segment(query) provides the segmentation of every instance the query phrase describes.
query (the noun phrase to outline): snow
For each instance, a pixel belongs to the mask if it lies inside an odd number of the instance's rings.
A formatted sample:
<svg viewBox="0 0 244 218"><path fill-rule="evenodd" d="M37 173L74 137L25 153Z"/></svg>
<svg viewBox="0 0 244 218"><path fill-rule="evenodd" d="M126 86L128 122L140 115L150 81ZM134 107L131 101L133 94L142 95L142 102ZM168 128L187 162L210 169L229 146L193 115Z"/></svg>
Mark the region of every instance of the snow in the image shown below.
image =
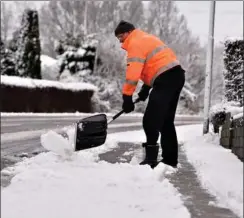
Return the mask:
<svg viewBox="0 0 244 218"><path fill-rule="evenodd" d="M203 187L207 189L212 194L217 197L218 205L232 209L235 213L241 217L243 217L243 164L230 150L226 149L219 145L219 136L212 133L202 136L203 127L201 123L197 125L176 126L179 143L184 145L184 149L189 160L195 167L199 178ZM135 131L123 133L124 138L123 141L140 142L145 142L145 137L142 131ZM119 137L120 133L116 136Z"/></svg>
<svg viewBox="0 0 244 218"><path fill-rule="evenodd" d="M40 136L40 135L45 133L48 130L44 129L40 129L42 130L36 130L22 131L15 133L17 132L9 133L5 133L1 134L1 143L5 143L11 141L27 139L31 139L31 138Z"/></svg>
<svg viewBox="0 0 244 218"><path fill-rule="evenodd" d="M59 134L58 134L52 130L51 130L46 133L42 135L41 136L41 143L44 148L57 154L59 154L64 157L67 156L71 156L71 155L74 150L74 144L70 144L69 141ZM74 142L74 139L73 140Z"/></svg>
<svg viewBox="0 0 244 218"><path fill-rule="evenodd" d="M57 79L59 75L59 67L58 62L57 60L46 55L42 55L40 56L41 62L41 69L42 79L49 80L57 80Z"/></svg>
<svg viewBox="0 0 244 218"><path fill-rule="evenodd" d="M99 113L84 113L80 112L72 113L31 113L33 112L26 113L22 112L18 113L14 112L1 112L1 117L16 117L14 116L23 117L27 117L31 116L36 117L60 117L60 119L66 119L67 117L71 117L78 116L76 117L87 116L91 116L97 114L101 114ZM178 114L177 114L176 117L177 120L182 120L189 121L189 119L192 121L202 121L203 119L203 117L199 115ZM121 115L124 117L143 117L143 113L139 113L134 112L130 113ZM114 113L106 113L107 116L113 116L116 114Z"/></svg>
<svg viewBox="0 0 244 218"><path fill-rule="evenodd" d="M22 86L30 88L43 88L54 87L60 89L76 91L87 90L97 91L97 87L93 85L92 84L79 82L80 83L62 83L57 81L43 80L34 79L17 77L18 76L9 76L1 75L1 84L13 86Z"/></svg>
<svg viewBox="0 0 244 218"><path fill-rule="evenodd" d="M234 42L238 40L243 40L243 37L239 36L227 36L229 37L225 37L224 41L229 41Z"/></svg>
<svg viewBox="0 0 244 218"><path fill-rule="evenodd" d="M191 216L184 205L178 192L164 175L170 172L174 173L171 169L162 164L153 170L147 166L139 166L134 157L130 163L120 163L112 164L99 160L99 154L113 149L118 146L118 141L134 142L138 143L146 141L142 130L109 134L106 143L102 146L71 154L70 159L66 159L51 152L43 153L31 158L26 158L21 162L12 167L4 169L5 173L15 175L9 186L1 189L2 199L2 218L19 217L32 218L73 217L87 217L91 218L106 217L146 218L151 217L164 217L185 218ZM218 142L218 136L211 133L202 136L203 125L177 126L177 132L180 143L184 143L183 147L189 160L194 166L203 187L217 197L219 205L232 209L238 216L243 217L243 163L230 151L220 146ZM67 134L71 136L75 133L70 129ZM216 202L209 202L212 206ZM58 142L54 139L53 143Z"/></svg>
<svg viewBox="0 0 244 218"><path fill-rule="evenodd" d="M208 190L212 194L217 197L219 205L232 209L238 216L243 217L243 163L232 153L230 149L225 149L219 145L219 136L212 133L202 136L202 128L193 128L189 131L184 130L184 127L179 127L178 130L181 129L184 131L180 133L180 137L184 142L184 149L190 162L194 165L197 170L198 176L201 182L202 186ZM196 137L189 140L190 136L189 134L185 135L186 132L190 133Z"/></svg>
<svg viewBox="0 0 244 218"><path fill-rule="evenodd" d="M78 48L77 53L77 55L82 56L84 56L86 52L86 50L82 48Z"/></svg>
<svg viewBox="0 0 244 218"><path fill-rule="evenodd" d="M243 117L243 112L239 113L233 116L234 121L235 119L239 119L239 118Z"/></svg>
<svg viewBox="0 0 244 218"><path fill-rule="evenodd" d="M143 218L152 217L162 217L162 214L180 218L190 217L188 212L183 206L176 191L166 179L161 182L157 180L157 173L148 168L123 164L93 163L86 161L85 163L79 162L75 164L65 163L58 163L50 167L47 165L41 169L33 168L22 174L21 178L15 177L11 185L11 189L7 188L2 191L2 198L6 199L2 204L2 215L6 218L10 217L41 218L56 217L63 218L70 217L74 218L83 217L95 218L100 217L105 217L109 218L116 217L126 217L130 218L139 217ZM6 210L6 205L13 204L15 209ZM7 198L10 194L12 198ZM25 193L28 189L28 195ZM24 206L21 202L25 202ZM18 187L21 183L21 188Z"/></svg>
<svg viewBox="0 0 244 218"><path fill-rule="evenodd" d="M197 97L196 94L195 94L189 90L185 87L183 87L182 91L182 95L188 98L191 102L195 102Z"/></svg>
<svg viewBox="0 0 244 218"><path fill-rule="evenodd" d="M168 217L189 218L190 214L184 206L176 189L169 183L168 179L164 178L164 174L167 169L165 165L161 164L154 170L147 166L140 166L137 164L122 163L112 164L98 160L98 153L116 147L115 136L111 135L106 144L102 148L96 148L80 152L73 156L71 161L64 160L50 152L40 154L30 159L26 159L10 171L18 174L11 180L11 185L6 188L2 189L2 217L8 218L12 217L39 218L49 218L57 217L61 218L72 217L72 218L85 217L93 218L102 217L113 218L111 217L144 218L152 217L159 218L163 214Z"/></svg>
<svg viewBox="0 0 244 218"><path fill-rule="evenodd" d="M223 102L214 105L210 108L210 112L209 114L210 120L212 120L215 114L219 112L231 113L231 116L234 116L238 114L243 113L243 107L238 106L240 105L235 105L238 103L234 102L227 102L223 101Z"/></svg>
<svg viewBox="0 0 244 218"><path fill-rule="evenodd" d="M68 130L66 129L74 129L74 127L70 127L73 125L68 125L68 126L56 128L54 130L53 128L49 129L30 130L17 132L9 133L5 133L1 134L1 143L5 143L13 141L24 140L33 138L38 137L43 134L47 133L47 131L52 130L56 132L64 132ZM142 126L142 123L140 122L136 122L132 123L115 124L111 124L110 123L109 128L113 128L128 127ZM46 120L46 119L47 118L43 119Z"/></svg>

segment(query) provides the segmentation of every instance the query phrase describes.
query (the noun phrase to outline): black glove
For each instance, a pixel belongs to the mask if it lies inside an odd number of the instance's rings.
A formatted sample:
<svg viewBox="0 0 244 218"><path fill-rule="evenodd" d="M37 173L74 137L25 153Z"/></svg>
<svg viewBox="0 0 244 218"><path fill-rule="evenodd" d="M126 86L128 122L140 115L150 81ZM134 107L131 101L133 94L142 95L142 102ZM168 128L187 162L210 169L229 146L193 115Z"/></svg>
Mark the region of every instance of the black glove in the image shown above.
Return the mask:
<svg viewBox="0 0 244 218"><path fill-rule="evenodd" d="M143 86L141 88L140 92L138 94L140 101L145 101L147 98L149 94L151 87L145 84L143 84Z"/></svg>
<svg viewBox="0 0 244 218"><path fill-rule="evenodd" d="M124 95L123 96L123 102L122 109L123 109L125 113L129 113L133 111L134 111L135 107L134 104L132 100L132 96Z"/></svg>

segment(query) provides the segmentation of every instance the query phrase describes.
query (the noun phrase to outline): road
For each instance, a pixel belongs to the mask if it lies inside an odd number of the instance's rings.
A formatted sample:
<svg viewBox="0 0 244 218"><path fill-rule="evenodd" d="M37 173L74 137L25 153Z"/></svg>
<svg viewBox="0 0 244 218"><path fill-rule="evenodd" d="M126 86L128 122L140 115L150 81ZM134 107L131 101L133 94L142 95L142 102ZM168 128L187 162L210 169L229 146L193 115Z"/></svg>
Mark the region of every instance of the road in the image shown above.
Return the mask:
<svg viewBox="0 0 244 218"><path fill-rule="evenodd" d="M64 127L68 126L80 119L88 116L84 115L79 116L75 115L65 115L61 116L53 115L53 116L49 114L48 116L42 115L11 115L1 114L1 155L2 159L1 164L1 169L6 166L10 164L9 161L15 157L21 156L24 154L30 156L32 156L41 152L45 150L41 145L40 140L40 136L48 130L51 129L60 129ZM110 133L126 131L138 130L142 129L142 116L127 116L125 115L120 117L111 123L108 127L108 134ZM176 116L176 125L182 125L187 124L198 123L202 121L202 118L197 116L194 117L190 116Z"/></svg>

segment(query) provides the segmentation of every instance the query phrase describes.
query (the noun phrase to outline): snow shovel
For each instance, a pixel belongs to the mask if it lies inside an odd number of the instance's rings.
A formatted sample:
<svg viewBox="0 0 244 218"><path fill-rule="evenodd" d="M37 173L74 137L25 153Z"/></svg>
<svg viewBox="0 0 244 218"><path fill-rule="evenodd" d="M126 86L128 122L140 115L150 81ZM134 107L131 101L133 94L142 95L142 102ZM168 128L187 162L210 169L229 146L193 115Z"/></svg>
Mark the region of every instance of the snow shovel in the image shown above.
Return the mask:
<svg viewBox="0 0 244 218"><path fill-rule="evenodd" d="M100 114L92 116L79 120L75 125L75 151L77 151L91 148L99 146L105 143L107 135L107 128L108 124L109 124L116 119L122 114L124 113L124 109L111 118L112 119L108 120L106 114ZM140 101L139 98L133 103L136 103Z"/></svg>

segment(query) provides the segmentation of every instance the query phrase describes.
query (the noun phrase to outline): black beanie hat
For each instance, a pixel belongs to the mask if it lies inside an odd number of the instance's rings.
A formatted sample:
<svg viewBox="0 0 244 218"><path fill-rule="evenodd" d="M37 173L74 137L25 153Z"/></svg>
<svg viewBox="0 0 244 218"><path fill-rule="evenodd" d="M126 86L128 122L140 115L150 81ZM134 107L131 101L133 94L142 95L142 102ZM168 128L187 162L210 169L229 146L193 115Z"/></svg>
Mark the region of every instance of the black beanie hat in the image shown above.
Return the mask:
<svg viewBox="0 0 244 218"><path fill-rule="evenodd" d="M116 28L115 31L115 36L116 36L123 33L131 31L135 29L134 25L130 23L123 20L122 19Z"/></svg>

